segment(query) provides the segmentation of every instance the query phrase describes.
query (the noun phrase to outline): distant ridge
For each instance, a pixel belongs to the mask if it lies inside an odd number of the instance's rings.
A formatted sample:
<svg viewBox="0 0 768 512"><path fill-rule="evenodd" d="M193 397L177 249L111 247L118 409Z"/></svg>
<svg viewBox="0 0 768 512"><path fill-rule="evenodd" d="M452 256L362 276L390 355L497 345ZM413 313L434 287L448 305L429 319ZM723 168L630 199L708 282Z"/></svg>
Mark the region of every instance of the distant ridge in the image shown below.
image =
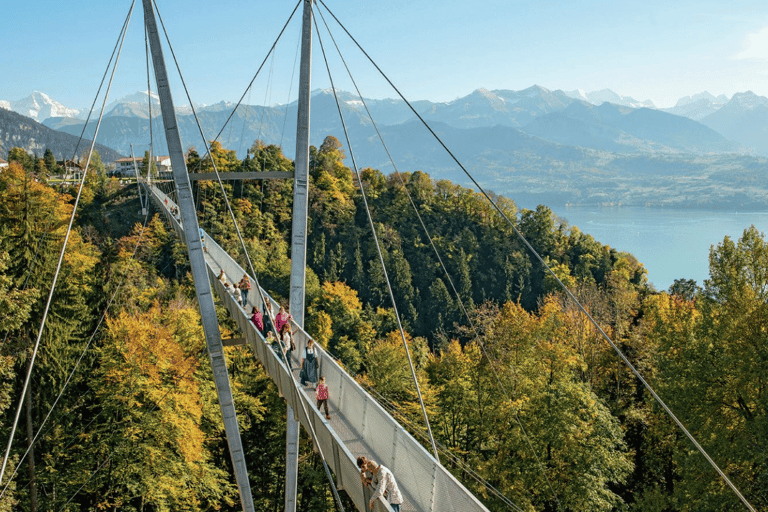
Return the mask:
<svg viewBox="0 0 768 512"><path fill-rule="evenodd" d="M701 123L721 133L732 140L736 140L764 155L768 155L768 98L757 95L750 91L735 94L732 99L718 110L701 119Z"/></svg>
<svg viewBox="0 0 768 512"><path fill-rule="evenodd" d="M29 118L5 109L0 109L0 154L5 158L9 150L14 147L19 147L31 154L42 157L45 149L50 149L58 160L72 158L79 139L77 136L51 129ZM102 144L96 144L95 148L99 153L103 162L111 162L121 157L118 152ZM78 150L78 156L89 149L91 141L83 139Z"/></svg>

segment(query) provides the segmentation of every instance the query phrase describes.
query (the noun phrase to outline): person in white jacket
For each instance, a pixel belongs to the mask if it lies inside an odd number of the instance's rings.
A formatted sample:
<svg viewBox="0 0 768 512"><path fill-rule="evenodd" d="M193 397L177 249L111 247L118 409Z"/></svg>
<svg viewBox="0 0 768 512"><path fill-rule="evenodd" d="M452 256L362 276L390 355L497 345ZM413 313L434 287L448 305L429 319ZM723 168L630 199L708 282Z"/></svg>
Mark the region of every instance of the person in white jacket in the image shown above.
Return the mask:
<svg viewBox="0 0 768 512"><path fill-rule="evenodd" d="M403 501L402 495L400 491L393 475L388 468L373 461L367 461L367 470L374 475L374 481L378 476L378 485L374 491L369 503L369 508L373 509L374 501L385 495L389 501L391 507L394 512L400 512L400 506Z"/></svg>

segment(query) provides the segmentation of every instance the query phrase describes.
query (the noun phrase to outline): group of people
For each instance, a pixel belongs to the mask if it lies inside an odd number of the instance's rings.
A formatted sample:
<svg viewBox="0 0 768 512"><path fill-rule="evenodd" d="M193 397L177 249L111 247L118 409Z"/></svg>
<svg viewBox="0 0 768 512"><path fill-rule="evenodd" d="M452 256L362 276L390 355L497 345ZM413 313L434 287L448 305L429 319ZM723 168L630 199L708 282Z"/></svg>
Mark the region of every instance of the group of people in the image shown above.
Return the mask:
<svg viewBox="0 0 768 512"><path fill-rule="evenodd" d="M230 293L237 304L241 307L246 307L248 303L248 294L251 288L251 283L249 277L245 273L239 282L234 283L230 286L225 273L223 269L219 273L218 279L224 286L226 290Z"/></svg>
<svg viewBox="0 0 768 512"><path fill-rule="evenodd" d="M364 486L369 486L374 490L369 502L369 509L373 509L374 501L384 496L389 502L390 506L394 512L400 512L400 507L403 502L403 498L392 472L387 468L371 459L361 456L357 458L357 465L360 470L361 480Z"/></svg>
<svg viewBox="0 0 768 512"><path fill-rule="evenodd" d="M287 363L289 371L293 370L293 355L296 350L296 345L293 336L296 331L291 329L292 317L286 310L285 306L281 306L277 315L273 315L272 305L268 300L263 303L264 313L255 305L251 311L251 321L264 337L266 343L271 346L277 355ZM382 497L388 499L393 512L400 512L400 506L404 500L392 473L389 469L373 460L360 456L357 460L363 484L371 487L374 491L369 503L369 508L373 508L374 501ZM318 376L318 353L313 340L309 338L302 354L299 378L302 386L310 386L315 388L317 411L324 411L326 419L330 419L328 404L329 390L324 376ZM218 278L230 292L241 307L248 304L248 293L252 287L247 274L231 288L222 269ZM275 332L279 337L279 341L275 336Z"/></svg>
<svg viewBox="0 0 768 512"><path fill-rule="evenodd" d="M286 310L284 306L280 307L278 314L274 316L274 325L272 321L272 306L270 302L264 302L264 314L254 305L251 311L251 321L262 334L267 344L271 346L277 355L286 362L290 372L293 370L293 356L296 349L294 338L295 330L291 330L292 317ZM324 408L326 419L330 419L327 401L328 397L328 389L325 383L325 377L318 377L318 353L313 341L310 337L302 353L299 378L302 386L315 387L318 411ZM275 331L280 339L275 338Z"/></svg>

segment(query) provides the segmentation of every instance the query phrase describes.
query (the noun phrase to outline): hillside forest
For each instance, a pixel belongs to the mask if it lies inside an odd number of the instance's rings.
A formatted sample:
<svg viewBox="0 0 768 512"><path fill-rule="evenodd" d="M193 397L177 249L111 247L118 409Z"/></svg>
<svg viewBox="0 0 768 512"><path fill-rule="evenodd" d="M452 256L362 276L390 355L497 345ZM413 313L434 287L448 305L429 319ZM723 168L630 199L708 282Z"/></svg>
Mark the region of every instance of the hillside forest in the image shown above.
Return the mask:
<svg viewBox="0 0 768 512"><path fill-rule="evenodd" d="M737 241L727 237L709 251L710 277L703 284L680 279L666 292L649 286L642 262L561 222L546 206L520 211L510 198L490 196L551 269L551 274L480 193L420 172L388 175L367 167L358 176L345 165L344 147L331 136L310 152L310 226L307 279L307 330L421 442L428 444L415 391L360 192L364 188L437 443L443 447L442 463L493 511L513 510L540 511L733 511L746 509L560 287L564 283L757 510L768 509L768 246L763 233L750 226ZM45 163L11 149L8 167L0 172L0 442L5 448L17 410L21 415L1 489L0 511L235 511L239 506L185 249L157 214L137 218L136 188L108 178L99 162L88 175L25 397L20 395L78 189L51 185ZM286 405L247 347L229 347L227 356L256 509L276 512L283 509ZM224 185L261 284L275 297L288 301L292 187L291 180L232 181ZM218 182L197 181L194 190L201 227L232 254L243 258ZM311 440L302 432L298 510L316 512L335 510L332 494ZM220 172L294 170L279 148L256 141L244 161L215 142L210 153ZM211 160L190 149L187 154L189 172L211 172ZM238 335L220 304L219 319L225 337Z"/></svg>

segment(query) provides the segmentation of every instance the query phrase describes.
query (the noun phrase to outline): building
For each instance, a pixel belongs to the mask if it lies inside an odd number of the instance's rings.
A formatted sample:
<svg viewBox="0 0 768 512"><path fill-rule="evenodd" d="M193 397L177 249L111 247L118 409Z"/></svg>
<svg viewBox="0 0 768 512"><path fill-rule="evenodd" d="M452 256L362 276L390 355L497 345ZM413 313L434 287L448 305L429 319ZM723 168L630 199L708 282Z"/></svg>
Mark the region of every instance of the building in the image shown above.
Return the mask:
<svg viewBox="0 0 768 512"><path fill-rule="evenodd" d="M137 168L140 171L143 159L139 157L124 157L126 158L121 158L115 161L115 173L124 176L135 176Z"/></svg>
<svg viewBox="0 0 768 512"><path fill-rule="evenodd" d="M1 158L0 159L0 168L8 167L8 162Z"/></svg>
<svg viewBox="0 0 768 512"><path fill-rule="evenodd" d="M144 157L126 157L115 160L115 173L124 176L135 176L137 168L140 173ZM159 173L172 171L170 156L154 156L152 158Z"/></svg>

